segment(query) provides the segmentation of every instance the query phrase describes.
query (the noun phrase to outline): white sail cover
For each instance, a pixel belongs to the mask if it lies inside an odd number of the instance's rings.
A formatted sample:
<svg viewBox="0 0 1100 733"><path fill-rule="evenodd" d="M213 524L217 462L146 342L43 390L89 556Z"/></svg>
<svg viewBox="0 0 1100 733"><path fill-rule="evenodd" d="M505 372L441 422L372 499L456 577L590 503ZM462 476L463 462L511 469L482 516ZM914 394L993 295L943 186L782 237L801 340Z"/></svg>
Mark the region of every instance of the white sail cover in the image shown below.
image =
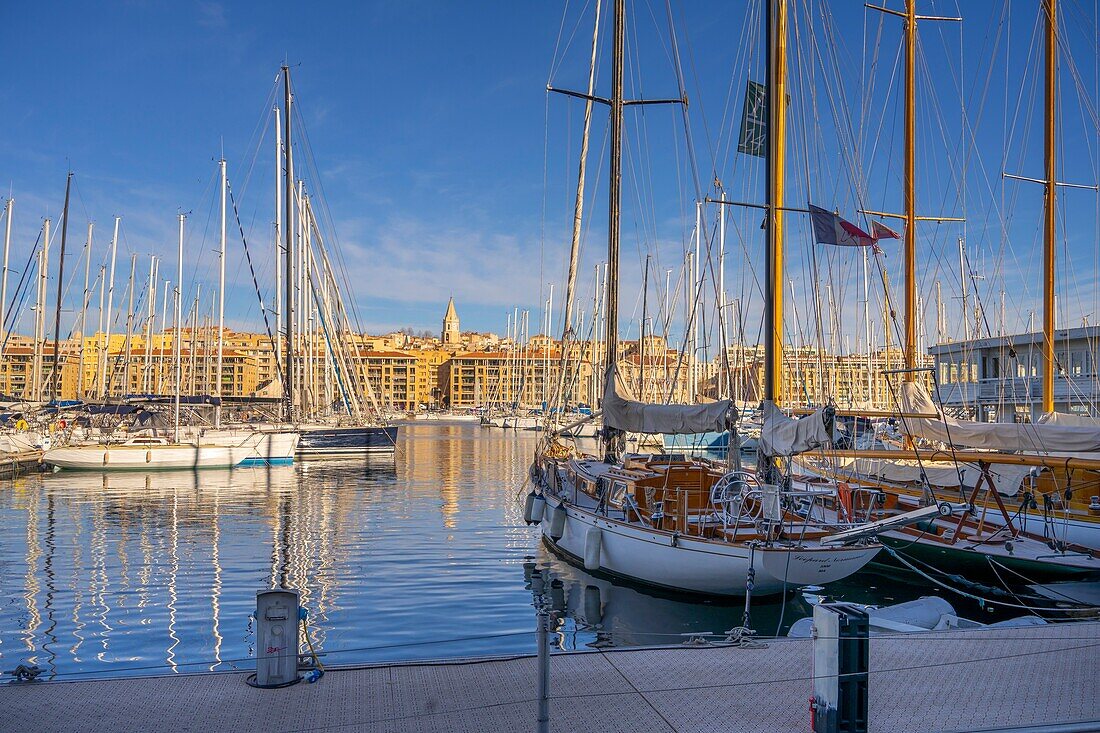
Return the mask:
<svg viewBox="0 0 1100 733"><path fill-rule="evenodd" d="M871 477L895 483L915 483L921 481L921 465L915 460L894 460L858 458L854 459L837 459L837 472L850 476L854 479ZM962 477L962 486L970 488L976 485L981 473L979 466L968 464L960 464L957 469L953 466L924 463L924 473L930 485L937 487L958 487ZM1004 496L1013 496L1017 494L1024 480L1031 471L1031 467L1002 464L991 464L988 469L997 492Z"/></svg>
<svg viewBox="0 0 1100 733"><path fill-rule="evenodd" d="M601 406L604 426L628 432L647 434L690 434L725 431L729 429L732 404L731 400L725 400L695 405L653 404L636 401L629 389L615 370L610 369Z"/></svg>
<svg viewBox="0 0 1100 733"><path fill-rule="evenodd" d="M1067 451L1078 452L1100 451L1100 424L1089 425L1080 420L1074 421L1071 416L1059 416L1053 419L1042 419L1037 423L984 423L946 418L936 406L923 387L915 382L905 382L900 387L900 408L905 413L936 414L938 418L904 418L901 427L912 436L949 443L956 446L1005 451L1022 451L1046 453Z"/></svg>
<svg viewBox="0 0 1100 733"><path fill-rule="evenodd" d="M763 423L759 443L761 452L768 456L790 456L829 445L832 439L831 431L826 424L825 408L820 409L811 414L798 419L789 417L772 401L764 401L762 405Z"/></svg>

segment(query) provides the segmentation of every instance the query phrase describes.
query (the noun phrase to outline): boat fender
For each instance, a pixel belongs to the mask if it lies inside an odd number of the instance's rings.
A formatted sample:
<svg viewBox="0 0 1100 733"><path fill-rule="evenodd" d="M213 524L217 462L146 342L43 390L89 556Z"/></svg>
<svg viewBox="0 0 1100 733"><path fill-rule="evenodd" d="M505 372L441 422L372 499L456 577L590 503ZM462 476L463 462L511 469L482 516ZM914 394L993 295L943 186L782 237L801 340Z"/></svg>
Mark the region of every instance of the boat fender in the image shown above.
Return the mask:
<svg viewBox="0 0 1100 733"><path fill-rule="evenodd" d="M591 527L587 530L585 543L584 562L584 566L586 570L598 570L600 565L602 542L602 531L596 527Z"/></svg>
<svg viewBox="0 0 1100 733"><path fill-rule="evenodd" d="M583 598L585 619L587 624L595 626L602 623L602 602L600 588L594 585L585 586Z"/></svg>
<svg viewBox="0 0 1100 733"><path fill-rule="evenodd" d="M146 451L146 455L145 457L146 463L151 463L152 457L152 453L151 449Z"/></svg>
<svg viewBox="0 0 1100 733"><path fill-rule="evenodd" d="M530 492L526 497L524 509L524 521L529 525L541 522L546 500L534 492Z"/></svg>
<svg viewBox="0 0 1100 733"><path fill-rule="evenodd" d="M552 510L550 521L549 536L555 541L560 540L564 533L567 517L567 513L564 504L560 504Z"/></svg>
<svg viewBox="0 0 1100 733"><path fill-rule="evenodd" d="M109 451L105 449L103 456L103 465L108 465L109 461Z"/></svg>

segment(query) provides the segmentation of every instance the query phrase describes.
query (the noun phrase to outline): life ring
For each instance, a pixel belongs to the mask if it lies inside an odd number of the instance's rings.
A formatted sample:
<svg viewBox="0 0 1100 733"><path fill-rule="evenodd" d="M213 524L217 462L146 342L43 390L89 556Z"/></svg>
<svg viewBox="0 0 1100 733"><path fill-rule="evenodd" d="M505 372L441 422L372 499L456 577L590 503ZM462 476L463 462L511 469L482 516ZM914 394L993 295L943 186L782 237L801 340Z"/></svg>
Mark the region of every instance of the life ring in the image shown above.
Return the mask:
<svg viewBox="0 0 1100 733"><path fill-rule="evenodd" d="M20 418L16 423L15 427L18 432L24 432L29 429L29 425L25 419Z"/></svg>
<svg viewBox="0 0 1100 733"><path fill-rule="evenodd" d="M62 419L58 423L61 430L62 430L66 429L67 425L67 424L66 420Z"/></svg>

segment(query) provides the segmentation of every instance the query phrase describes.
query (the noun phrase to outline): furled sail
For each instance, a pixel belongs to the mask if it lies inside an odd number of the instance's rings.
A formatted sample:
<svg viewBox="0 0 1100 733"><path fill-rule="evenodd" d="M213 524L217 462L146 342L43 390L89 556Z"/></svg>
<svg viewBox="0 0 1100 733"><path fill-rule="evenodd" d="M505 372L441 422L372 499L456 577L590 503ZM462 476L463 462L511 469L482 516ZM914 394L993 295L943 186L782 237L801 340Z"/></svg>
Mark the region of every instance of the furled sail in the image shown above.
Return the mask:
<svg viewBox="0 0 1100 733"><path fill-rule="evenodd" d="M608 373L602 405L603 422L605 426L628 432L647 434L689 434L726 431L732 424L733 407L731 400L725 400L695 405L653 404L635 401L629 388L613 368Z"/></svg>
<svg viewBox="0 0 1100 733"><path fill-rule="evenodd" d="M902 428L912 436L939 441L957 446L1004 451L1022 451L1046 453L1067 451L1074 452L1089 452L1100 451L1100 424L1089 425L1085 420L1074 420L1072 416L1043 416L1038 423L985 423L957 420L945 417L922 386L915 382L904 382L900 389L900 408L905 413L937 415L937 418L904 418Z"/></svg>
<svg viewBox="0 0 1100 733"><path fill-rule="evenodd" d="M766 401L762 403L763 422L760 439L760 451L767 456L790 456L830 445L832 439L833 413L831 408L821 408L811 414L798 419L789 417L772 401Z"/></svg>

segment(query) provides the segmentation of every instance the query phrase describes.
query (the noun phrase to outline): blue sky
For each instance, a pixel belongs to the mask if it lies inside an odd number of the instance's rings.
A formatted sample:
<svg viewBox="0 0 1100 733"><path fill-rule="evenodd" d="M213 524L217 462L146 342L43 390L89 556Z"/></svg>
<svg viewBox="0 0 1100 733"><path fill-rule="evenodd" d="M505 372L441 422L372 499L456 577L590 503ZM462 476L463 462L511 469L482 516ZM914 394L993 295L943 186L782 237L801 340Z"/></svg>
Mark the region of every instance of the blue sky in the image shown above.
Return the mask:
<svg viewBox="0 0 1100 733"><path fill-rule="evenodd" d="M364 329L376 332L406 326L438 330L448 295L455 295L464 328L501 331L512 307L530 308L533 333L551 282L560 305L583 103L545 94L545 83L581 88L585 82L593 1L563 3L335 2L316 7L301 3L129 2L113 4L28 4L7 7L0 39L9 72L0 81L6 120L0 142L0 174L16 199L13 279L17 279L45 216L59 216L67 165L76 172L69 251L79 251L88 219L96 221L93 270L103 261L113 215L123 216L121 253L138 253L138 276L148 276L148 253L163 254L162 275L175 279L175 215L189 212L184 301L201 285L205 314L216 279L213 177L223 149L261 286L270 290L273 183L269 99L281 61L288 58L317 170L307 172L307 188L324 194ZM1036 84L1035 7L983 2L963 3L965 23L921 26L919 202L924 213L967 217L966 225L921 225L921 292L930 301L940 280L952 331L960 331L957 237L965 234L991 321L998 320L1002 288L1009 331L1024 327L1038 302L1036 238L1043 197L1038 186L1002 182L1001 169L1041 176L1041 90ZM893 71L901 25L853 2L794 3L797 61L792 61L791 205L808 197L855 220L857 207L900 208L900 80ZM734 200L760 200L760 161L729 152L729 132L738 126L745 79L761 79L759 3L676 3L673 11L689 99L689 118L702 191L716 173ZM624 212L624 319L639 317L641 262L653 255L650 305L664 301L664 271L679 266L694 217L694 188L680 110L670 107L629 112ZM834 300L820 327L857 338L862 331L862 286L854 253L811 247L805 220L790 225L790 273L795 304L787 317L792 340L812 337L813 259L817 257L818 301ZM1063 178L1093 184L1098 171L1095 8L1068 0L1063 5L1075 68L1063 63ZM1099 321L1096 193L1076 190L1063 195L1063 269L1059 284L1063 326ZM664 6L652 0L633 2L627 94L664 97L677 95ZM743 297L749 341L759 328L752 270L762 268L757 212L731 211L725 282L732 297ZM591 311L591 270L603 256L606 210L603 165L605 115L596 109L580 307ZM229 242L229 323L259 330L258 305L237 236ZM76 307L82 266L74 256L66 266L80 275L67 290L66 308ZM888 242L886 262L893 280L900 278L900 257ZM927 2L921 12L956 15L955 3ZM603 61L597 85L606 93L609 74ZM928 305L926 332L935 331L934 308ZM128 269L120 253L119 284Z"/></svg>

